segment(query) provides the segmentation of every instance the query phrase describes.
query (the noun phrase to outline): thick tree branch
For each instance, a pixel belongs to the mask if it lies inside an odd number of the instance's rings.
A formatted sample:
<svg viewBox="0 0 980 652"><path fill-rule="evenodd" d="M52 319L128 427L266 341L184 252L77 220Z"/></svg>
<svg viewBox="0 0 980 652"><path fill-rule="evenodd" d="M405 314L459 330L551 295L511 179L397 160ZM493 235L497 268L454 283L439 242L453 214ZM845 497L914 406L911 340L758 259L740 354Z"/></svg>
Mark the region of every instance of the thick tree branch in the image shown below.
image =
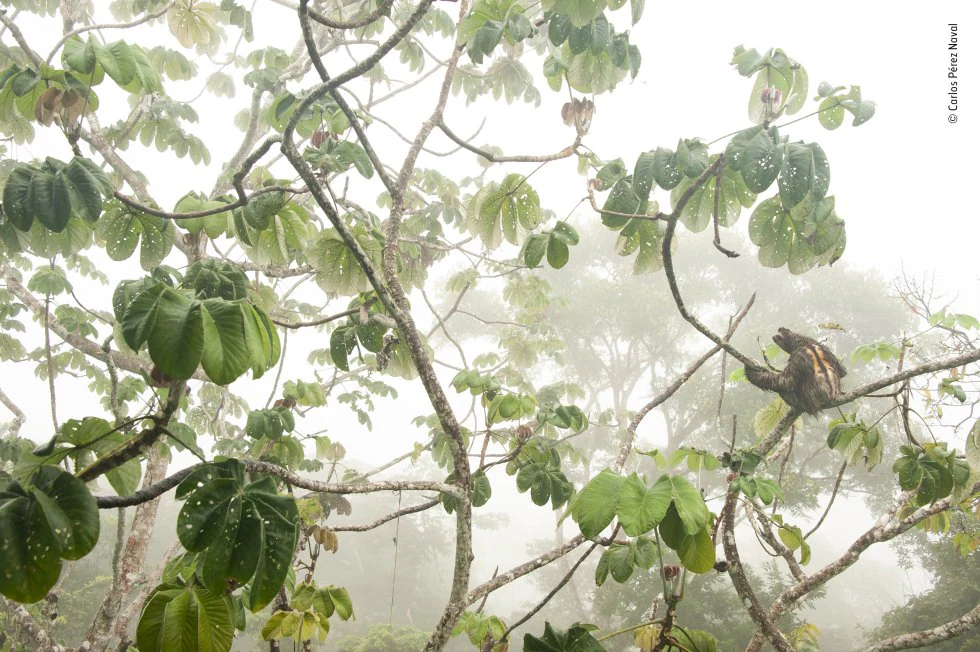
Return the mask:
<svg viewBox="0 0 980 652"><path fill-rule="evenodd" d="M805 579L797 582L781 594L769 609L768 618L773 622L789 609L801 598L842 573L859 559L862 553L874 544L888 541L907 531L925 519L951 508L957 504L951 496L921 508L905 518L889 524L901 505L896 506L886 514L871 528L855 540L843 555ZM970 493L980 492L980 481L971 488Z"/></svg>
<svg viewBox="0 0 980 652"><path fill-rule="evenodd" d="M66 648L57 644L50 634L46 631L23 605L6 600L3 596L0 596L0 604L6 611L21 630L30 637L33 643L30 649L40 652L64 652Z"/></svg>
<svg viewBox="0 0 980 652"><path fill-rule="evenodd" d="M735 513L737 504L738 492L729 488L723 510L724 530L722 536L722 542L728 564L728 570L733 586L741 599L750 617L759 627L779 652L794 652L795 649L778 629L775 624L776 618L764 610L749 582L744 570L740 557L735 538Z"/></svg>
<svg viewBox="0 0 980 652"><path fill-rule="evenodd" d="M457 26L457 40L450 56L436 105L429 119L423 123L404 160L398 175L397 186L392 194L392 208L383 228L385 243L382 253L384 277L398 310L393 313L421 380L443 430L449 438L455 481L467 499L457 502L456 515L456 540L452 583L448 600L439 621L426 643L424 650L442 650L465 607L472 559L472 538L471 505L468 497L471 489L470 470L460 426L433 368L432 364L410 311L409 303L398 273L399 259L398 245L401 220L405 210L405 194L422 148L435 126L442 118L459 59L464 49ZM468 0L460 0L458 26L469 10Z"/></svg>
<svg viewBox="0 0 980 652"><path fill-rule="evenodd" d="M185 381L175 381L170 384L166 401L158 415L152 417L153 425L144 429L135 437L97 459L86 468L76 473L76 477L84 481L89 482L133 459L141 454L153 443L166 433L166 428L171 419L178 409L185 389Z"/></svg>
<svg viewBox="0 0 980 652"><path fill-rule="evenodd" d="M892 650L896 650L925 647L951 639L968 631L972 628L980 625L980 604L968 612L939 626L926 630L894 636L875 643L862 651L865 652L886 652Z"/></svg>
<svg viewBox="0 0 980 652"><path fill-rule="evenodd" d="M136 374L144 374L149 375L154 365L135 356L127 355L118 351L112 351L107 355L101 345L78 334L71 332L56 318L52 316L50 320L50 329L69 345L92 358L105 362L109 356L116 367ZM5 272L4 279L8 289L36 315L40 316L44 314L44 307L38 299L12 275L9 270L0 270ZM198 370L192 378L196 380L208 380L202 371Z"/></svg>
<svg viewBox="0 0 980 652"><path fill-rule="evenodd" d="M908 379L926 374L959 367L980 360L980 350L972 350L965 353L905 369L862 386L839 396L828 404L827 407L834 407L846 404L888 386Z"/></svg>

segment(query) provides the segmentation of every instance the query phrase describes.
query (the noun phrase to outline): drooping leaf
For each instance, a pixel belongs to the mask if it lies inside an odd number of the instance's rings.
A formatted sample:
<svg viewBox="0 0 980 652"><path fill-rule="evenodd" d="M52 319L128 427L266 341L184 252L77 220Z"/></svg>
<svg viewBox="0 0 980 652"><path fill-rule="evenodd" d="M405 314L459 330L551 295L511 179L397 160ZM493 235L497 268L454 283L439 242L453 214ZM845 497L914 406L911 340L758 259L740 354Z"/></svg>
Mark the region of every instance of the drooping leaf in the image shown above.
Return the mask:
<svg viewBox="0 0 980 652"><path fill-rule="evenodd" d="M13 481L0 491L0 550L4 550L4 568L0 575L0 593L17 602L31 603L43 598L54 585L60 575L62 559L79 559L91 551L98 539L100 523L96 503L83 482L58 467L47 465L37 469L24 484Z"/></svg>

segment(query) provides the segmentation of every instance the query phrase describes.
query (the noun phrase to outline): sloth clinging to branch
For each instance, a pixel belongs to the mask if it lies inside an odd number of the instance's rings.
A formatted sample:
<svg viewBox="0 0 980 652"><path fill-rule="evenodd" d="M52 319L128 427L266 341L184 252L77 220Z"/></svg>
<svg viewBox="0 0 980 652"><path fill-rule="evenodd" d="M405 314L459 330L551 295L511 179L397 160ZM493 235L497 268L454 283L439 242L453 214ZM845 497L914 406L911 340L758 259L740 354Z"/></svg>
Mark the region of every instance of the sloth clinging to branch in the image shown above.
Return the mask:
<svg viewBox="0 0 980 652"><path fill-rule="evenodd" d="M745 368L746 377L752 384L764 390L777 392L787 404L810 414L816 414L829 402L841 393L840 382L847 372L843 365L829 349L813 339L793 332L782 326L772 339L779 347L790 355L787 365L780 373L755 366Z"/></svg>

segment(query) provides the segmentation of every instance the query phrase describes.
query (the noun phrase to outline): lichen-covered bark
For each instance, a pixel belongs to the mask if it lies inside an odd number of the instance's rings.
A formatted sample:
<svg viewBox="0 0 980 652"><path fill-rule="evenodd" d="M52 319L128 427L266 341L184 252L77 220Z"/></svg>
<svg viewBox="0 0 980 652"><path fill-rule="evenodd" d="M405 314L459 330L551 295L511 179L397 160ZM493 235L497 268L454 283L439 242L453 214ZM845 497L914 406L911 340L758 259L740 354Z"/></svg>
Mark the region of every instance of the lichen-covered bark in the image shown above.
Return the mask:
<svg viewBox="0 0 980 652"><path fill-rule="evenodd" d="M86 638L93 652L101 652L125 635L129 620L121 616L121 608L145 580L143 568L158 510L159 497L141 504L136 508L132 526L120 559L118 573L114 575L112 585L100 605ZM144 488L160 482L165 477L168 465L167 458L158 452L159 448L153 447L150 452L143 484Z"/></svg>

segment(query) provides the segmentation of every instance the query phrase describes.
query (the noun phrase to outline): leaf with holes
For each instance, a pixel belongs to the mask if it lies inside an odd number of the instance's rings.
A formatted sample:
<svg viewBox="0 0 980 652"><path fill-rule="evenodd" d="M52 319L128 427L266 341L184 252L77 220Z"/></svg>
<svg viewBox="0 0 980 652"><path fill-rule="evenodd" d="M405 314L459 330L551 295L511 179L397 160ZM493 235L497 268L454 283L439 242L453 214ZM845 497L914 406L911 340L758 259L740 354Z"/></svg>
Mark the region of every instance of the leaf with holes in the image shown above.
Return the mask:
<svg viewBox="0 0 980 652"><path fill-rule="evenodd" d="M274 480L266 475L246 485L244 466L235 459L198 468L177 487L177 498L186 501L178 516L178 535L185 548L192 552L204 552L202 572L206 586L213 590L224 586L229 578L241 583L250 582L249 607L254 613L268 604L277 593L288 571L298 536L298 510L292 497L279 495Z"/></svg>
<svg viewBox="0 0 980 652"><path fill-rule="evenodd" d="M96 503L84 482L55 466L42 466L23 483L13 481L0 490L0 550L4 550L4 570L0 574L0 593L17 602L32 603L44 597L56 582L60 574L63 559L79 559L91 551L98 539L100 523Z"/></svg>
<svg viewBox="0 0 980 652"><path fill-rule="evenodd" d="M132 256L138 244L140 244L140 265L144 270L149 271L158 266L172 249L174 242L174 229L171 223L161 218L133 211L119 202L111 202L98 224L99 236L106 242L106 251L110 258L117 261L125 260Z"/></svg>

